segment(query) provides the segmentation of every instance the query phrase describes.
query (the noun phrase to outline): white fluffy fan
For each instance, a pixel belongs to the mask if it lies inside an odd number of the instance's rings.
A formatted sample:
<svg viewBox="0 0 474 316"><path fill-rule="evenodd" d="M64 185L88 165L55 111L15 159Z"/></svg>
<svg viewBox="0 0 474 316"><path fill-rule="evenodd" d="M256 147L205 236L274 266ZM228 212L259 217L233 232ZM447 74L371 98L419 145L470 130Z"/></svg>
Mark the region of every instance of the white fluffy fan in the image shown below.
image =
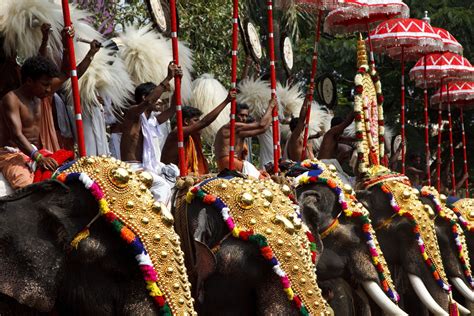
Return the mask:
<svg viewBox="0 0 474 316"><path fill-rule="evenodd" d="M210 112L226 98L228 94L228 92L222 84L210 74L205 74L193 81L192 86L190 105L199 109L203 112L204 115ZM210 126L203 130L203 139L210 144L213 144L214 138L217 132L221 127L229 122L230 108L230 103L220 114L214 122Z"/></svg>
<svg viewBox="0 0 474 316"><path fill-rule="evenodd" d="M3 49L8 56L13 56L17 55L22 58L26 58L31 57L37 54L42 41L41 25L48 22L52 27L52 33L50 34L49 45L51 49L52 58L56 60L60 60L63 47L61 39L61 31L64 25L63 20L62 6L58 1L46 0L0 0L0 35L4 37ZM76 37L88 40L96 39L102 41L101 35L88 24L85 20L90 14L71 5L70 8L72 21L75 29Z"/></svg>
<svg viewBox="0 0 474 316"><path fill-rule="evenodd" d="M99 103L98 96L110 99L114 108L118 109L126 107L132 95L134 87L131 79L122 60L117 56L113 50L103 47L95 56L86 72L79 80L79 88L81 96L81 103L85 111L90 111L91 107ZM76 46L78 56L84 56L89 49L89 45L79 42ZM71 84L69 79L66 84L66 90L68 93L68 103L72 105Z"/></svg>
<svg viewBox="0 0 474 316"><path fill-rule="evenodd" d="M147 82L151 82L158 84L166 78L168 65L173 59L171 41L152 29L151 24L139 29L129 25L120 36L119 41L120 54L135 85ZM183 70L182 87L182 98L185 103L190 99L191 93L191 74L193 70L193 63L192 52L184 43L179 43L179 62ZM171 81L172 90L175 82Z"/></svg>

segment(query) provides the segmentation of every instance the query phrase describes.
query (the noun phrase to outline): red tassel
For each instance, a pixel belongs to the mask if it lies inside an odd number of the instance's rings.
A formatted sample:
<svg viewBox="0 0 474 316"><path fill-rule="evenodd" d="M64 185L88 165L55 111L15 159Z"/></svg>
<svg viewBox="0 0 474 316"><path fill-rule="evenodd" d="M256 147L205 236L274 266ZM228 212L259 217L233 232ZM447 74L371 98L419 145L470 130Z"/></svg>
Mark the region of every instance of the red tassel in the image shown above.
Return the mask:
<svg viewBox="0 0 474 316"><path fill-rule="evenodd" d="M449 315L452 316L457 316L461 315L459 313L458 307L455 301L451 301L449 304Z"/></svg>

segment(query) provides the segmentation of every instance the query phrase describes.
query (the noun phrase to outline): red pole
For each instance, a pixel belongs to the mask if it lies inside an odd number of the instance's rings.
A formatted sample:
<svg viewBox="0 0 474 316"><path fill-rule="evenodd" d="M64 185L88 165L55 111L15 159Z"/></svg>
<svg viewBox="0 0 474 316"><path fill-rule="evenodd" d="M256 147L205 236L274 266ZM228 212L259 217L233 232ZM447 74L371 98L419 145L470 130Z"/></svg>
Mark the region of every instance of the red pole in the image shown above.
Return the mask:
<svg viewBox="0 0 474 316"><path fill-rule="evenodd" d="M441 190L441 153L442 131L442 97L442 93L443 79L441 79L440 90L440 102L438 112L438 135L437 156L437 189L439 193Z"/></svg>
<svg viewBox="0 0 474 316"><path fill-rule="evenodd" d="M429 127L428 104L428 94L426 78L427 74L426 55L424 57L424 109L425 131L425 147L426 163L426 167L428 186L431 186L431 179L430 160L430 156L429 133Z"/></svg>
<svg viewBox="0 0 474 316"><path fill-rule="evenodd" d="M276 80L275 57L274 45L273 22L273 0L267 0L267 14L268 26L269 38L268 43L270 63L271 87L271 94L272 98L276 99ZM272 127L273 135L274 157L274 173L277 174L279 173L279 166L278 166L280 154L280 142L279 131L278 110L278 106L273 107L273 121Z"/></svg>
<svg viewBox="0 0 474 316"><path fill-rule="evenodd" d="M179 76L175 76L175 91L176 109L177 125L178 147L178 154L179 162L180 176L187 176L187 168L185 158L184 147L183 124L182 112L181 89L181 79ZM170 0L171 31L172 45L174 63L179 66L179 53L178 46L177 27L176 4L176 0Z"/></svg>
<svg viewBox="0 0 474 316"><path fill-rule="evenodd" d="M405 174L405 153L406 149L405 140L405 75L404 54L404 48L402 45L401 50L401 132L402 148L401 152L402 156L402 174Z"/></svg>
<svg viewBox="0 0 474 316"><path fill-rule="evenodd" d="M369 47L370 53L369 51L370 64L371 68L375 70L375 60L374 56L373 47L370 35L370 29L369 25L368 20L366 20L366 24L367 32Z"/></svg>
<svg viewBox="0 0 474 316"><path fill-rule="evenodd" d="M450 101L449 86L449 82L447 85L447 94L448 112L449 132L449 139L451 166L451 175L452 183L453 195L456 195L456 189L455 168L454 154L453 137L452 123L451 108Z"/></svg>
<svg viewBox="0 0 474 316"><path fill-rule="evenodd" d="M315 82L315 78L317 73L318 59L318 49L320 38L320 28L322 17L322 10L318 10L318 19L316 29L316 35L313 53L312 64L309 87L305 102L308 105L306 114L304 135L303 142L303 147L301 155L301 161L303 161L306 157L307 146L309 130L310 119L311 113L311 107L313 99L314 88Z"/></svg>
<svg viewBox="0 0 474 316"><path fill-rule="evenodd" d="M464 163L464 174L467 175L469 174L468 168L467 155L466 146L465 129L463 115L463 110L461 106L460 110L460 114L462 133L463 155ZM465 183L466 192L465 195L466 198L469 198L469 185L468 178L466 178Z"/></svg>
<svg viewBox="0 0 474 316"><path fill-rule="evenodd" d="M71 84L73 92L73 97L75 116L79 154L82 158L87 155L85 145L82 117L80 97L78 81L76 61L73 39L72 37L68 36L68 42L67 42L69 54L70 75L71 79ZM68 0L62 0L62 7L63 11L64 23L65 27L71 27L72 23L71 20L69 7Z"/></svg>
<svg viewBox="0 0 474 316"><path fill-rule="evenodd" d="M236 90L237 72L237 64L238 42L239 29L238 26L238 19L239 15L238 10L238 0L233 0L233 26L232 49L232 59L231 82L231 86L232 90ZM229 159L229 170L234 170L235 141L235 128L236 106L236 100L234 97L231 102L230 130L230 136Z"/></svg>

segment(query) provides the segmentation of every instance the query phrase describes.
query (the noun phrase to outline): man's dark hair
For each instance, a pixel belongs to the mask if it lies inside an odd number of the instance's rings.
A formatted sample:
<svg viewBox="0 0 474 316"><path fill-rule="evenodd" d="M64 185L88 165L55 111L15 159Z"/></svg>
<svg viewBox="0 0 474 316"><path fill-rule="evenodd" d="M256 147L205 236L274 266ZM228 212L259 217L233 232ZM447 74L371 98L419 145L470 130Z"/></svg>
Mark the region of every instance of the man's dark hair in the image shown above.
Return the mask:
<svg viewBox="0 0 474 316"><path fill-rule="evenodd" d="M135 90L135 102L138 104L142 102L144 97L146 98L157 86L154 83L150 82L146 82L148 83L143 83L137 86Z"/></svg>
<svg viewBox="0 0 474 316"><path fill-rule="evenodd" d="M238 113L242 110L249 110L249 106L247 104L241 103L237 103L236 110L237 114Z"/></svg>
<svg viewBox="0 0 474 316"><path fill-rule="evenodd" d="M183 106L182 111L183 120L186 119L191 119L196 117L200 117L202 115L202 111L194 107L188 106Z"/></svg>
<svg viewBox="0 0 474 316"><path fill-rule="evenodd" d="M21 68L21 75L23 84L29 78L33 80L37 80L44 76L51 78L57 77L59 75L59 71L57 67L51 59L39 55L27 59L24 63Z"/></svg>
<svg viewBox="0 0 474 316"><path fill-rule="evenodd" d="M335 126L339 125L344 122L343 118L339 117L333 117L331 120L331 128Z"/></svg>
<svg viewBox="0 0 474 316"><path fill-rule="evenodd" d="M299 118L297 117L295 117L291 119L289 125L291 132L293 132L296 127L298 123Z"/></svg>

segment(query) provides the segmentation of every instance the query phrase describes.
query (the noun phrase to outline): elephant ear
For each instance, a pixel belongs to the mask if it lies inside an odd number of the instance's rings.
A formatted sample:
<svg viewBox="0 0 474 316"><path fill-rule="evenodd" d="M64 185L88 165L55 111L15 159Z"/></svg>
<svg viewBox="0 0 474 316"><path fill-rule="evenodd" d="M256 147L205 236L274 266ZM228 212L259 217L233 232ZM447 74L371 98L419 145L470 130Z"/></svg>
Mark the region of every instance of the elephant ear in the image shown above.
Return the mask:
<svg viewBox="0 0 474 316"><path fill-rule="evenodd" d="M67 187L55 181L51 181L30 186L18 193L18 197L14 195L0 201L0 293L15 299L20 303L42 312L50 312L54 306L65 260L65 240L69 237L61 224L60 218L67 215L67 206L72 199Z"/></svg>
<svg viewBox="0 0 474 316"><path fill-rule="evenodd" d="M195 239L194 243L196 251L196 269L198 277L198 284L206 280L211 274L215 272L217 262L215 256L209 248L208 246L196 240Z"/></svg>

